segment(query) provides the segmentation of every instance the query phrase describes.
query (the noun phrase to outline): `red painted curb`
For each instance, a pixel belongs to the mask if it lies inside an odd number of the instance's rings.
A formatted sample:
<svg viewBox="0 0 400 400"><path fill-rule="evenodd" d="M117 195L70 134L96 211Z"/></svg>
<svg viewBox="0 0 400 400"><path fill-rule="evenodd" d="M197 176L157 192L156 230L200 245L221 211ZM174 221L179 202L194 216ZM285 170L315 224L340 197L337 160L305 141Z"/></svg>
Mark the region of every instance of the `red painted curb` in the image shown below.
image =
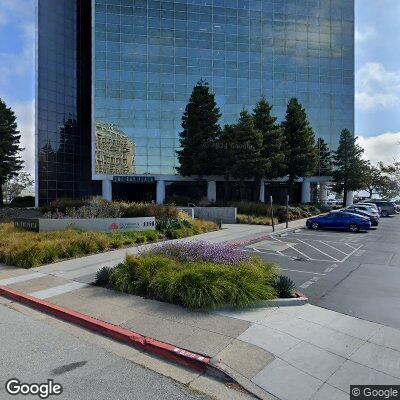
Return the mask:
<svg viewBox="0 0 400 400"><path fill-rule="evenodd" d="M209 368L216 368L211 365L211 357L196 353L147 337L113 324L100 320L79 312L53 304L7 287L0 285L0 295L10 299L55 316L61 319L75 324L118 341L138 347L144 350L198 371L204 372ZM221 375L226 375L223 371L219 371Z"/></svg>
<svg viewBox="0 0 400 400"><path fill-rule="evenodd" d="M301 292L296 289L294 292L297 299L298 298L299 300L303 300L308 301L308 297L307 297Z"/></svg>
<svg viewBox="0 0 400 400"><path fill-rule="evenodd" d="M237 242L233 243L232 247L238 247L245 246L256 243L263 240L267 240L271 238L270 237L269 235L263 235L258 237L250 239L246 241L241 242Z"/></svg>

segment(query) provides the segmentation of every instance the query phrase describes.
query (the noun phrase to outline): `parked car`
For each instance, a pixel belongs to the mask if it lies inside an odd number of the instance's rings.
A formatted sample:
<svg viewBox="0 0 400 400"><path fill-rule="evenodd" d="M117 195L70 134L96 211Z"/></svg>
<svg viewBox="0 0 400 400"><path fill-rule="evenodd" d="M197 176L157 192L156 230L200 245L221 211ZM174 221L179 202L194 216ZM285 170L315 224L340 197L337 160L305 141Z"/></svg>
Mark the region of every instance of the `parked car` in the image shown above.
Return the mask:
<svg viewBox="0 0 400 400"><path fill-rule="evenodd" d="M385 217L396 214L396 206L394 202L382 200L369 199L367 203L375 204L379 207L381 208L381 216Z"/></svg>
<svg viewBox="0 0 400 400"><path fill-rule="evenodd" d="M357 203L358 204L354 204L351 206L347 207L349 210L356 209L363 211L378 217L379 219L380 217L380 213L378 208L374 205L373 204L365 205Z"/></svg>
<svg viewBox="0 0 400 400"><path fill-rule="evenodd" d="M367 206L372 208L376 210L375 211L379 213L379 216L381 212L381 208L375 204L373 203L363 202L359 202L361 203L356 203L352 205L361 206Z"/></svg>
<svg viewBox="0 0 400 400"><path fill-rule="evenodd" d="M370 207L370 211L361 209L355 206L350 206L345 209L345 211L349 211L351 213L364 216L369 218L372 226L378 226L379 224L379 219L380 221L379 214L375 211L373 211Z"/></svg>
<svg viewBox="0 0 400 400"><path fill-rule="evenodd" d="M306 226L310 229L318 230L319 229L342 229L349 230L352 232L357 232L361 230L368 230L371 226L371 222L369 217L367 217L343 211L332 211L327 214L310 218L306 222Z"/></svg>

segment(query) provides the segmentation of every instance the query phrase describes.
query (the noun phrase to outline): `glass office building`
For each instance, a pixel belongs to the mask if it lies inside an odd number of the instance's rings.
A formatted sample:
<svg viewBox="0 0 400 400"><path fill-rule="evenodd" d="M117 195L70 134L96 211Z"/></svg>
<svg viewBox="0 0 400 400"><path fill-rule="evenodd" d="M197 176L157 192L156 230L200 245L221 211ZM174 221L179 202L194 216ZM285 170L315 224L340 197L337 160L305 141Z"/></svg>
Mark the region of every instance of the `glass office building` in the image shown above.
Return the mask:
<svg viewBox="0 0 400 400"><path fill-rule="evenodd" d="M337 146L340 132L344 127L353 131L354 123L354 0L78 0L38 0L39 3L63 3L66 9L75 8L75 13L57 14L57 19L69 18L75 22L58 24L51 29L72 30L75 36L69 36L71 42L76 41L75 49L68 57L76 57L69 65L74 66L77 79L70 85L65 81L64 91L73 90L78 104L82 93L86 93L84 103L90 102L92 107L83 117L76 109L77 120L86 118L90 110L91 176L94 180L113 180L115 175L136 177L152 175L154 179L179 180L176 171L181 117L193 87L200 79L206 80L214 92L222 114L221 125L236 121L242 108L252 108L262 94L274 105L273 111L280 121L284 117L287 101L292 97L297 97L306 109L316 136L324 138L333 149ZM39 43L39 88L41 77L40 72L46 70L40 59L40 36L48 27L38 17ZM80 14L85 14L85 24L92 27L91 33L77 29L82 21ZM78 137L88 137L87 125L83 130L77 127ZM114 156L120 142L126 155ZM88 62L82 61L90 53L91 66L88 74ZM82 75L86 77L79 89L79 79ZM90 13L79 11L86 7L92 8ZM79 46L86 46L85 52L79 52ZM39 128L39 142L44 133ZM42 44L55 39L49 36ZM88 81L92 90L87 94ZM103 144L106 136L109 146ZM65 51L57 46L56 51Z"/></svg>

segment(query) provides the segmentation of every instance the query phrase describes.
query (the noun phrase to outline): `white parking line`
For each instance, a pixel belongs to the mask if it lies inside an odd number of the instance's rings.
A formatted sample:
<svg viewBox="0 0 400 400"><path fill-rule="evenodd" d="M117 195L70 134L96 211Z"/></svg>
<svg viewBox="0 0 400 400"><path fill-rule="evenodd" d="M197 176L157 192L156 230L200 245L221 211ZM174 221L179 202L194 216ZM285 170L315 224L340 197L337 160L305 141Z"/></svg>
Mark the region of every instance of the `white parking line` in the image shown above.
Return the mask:
<svg viewBox="0 0 400 400"><path fill-rule="evenodd" d="M324 276L327 274L322 273L312 272L300 270L291 269L283 268L279 268L282 270L293 272L305 273L306 274L319 275Z"/></svg>
<svg viewBox="0 0 400 400"><path fill-rule="evenodd" d="M321 243L341 253L345 255L349 254L345 252L344 252L341 250L323 241L318 241Z"/></svg>
<svg viewBox="0 0 400 400"><path fill-rule="evenodd" d="M273 239L276 240L282 243L284 243L290 248L302 255L307 259L311 261L311 258L299 250L295 248L292 244L282 241L276 238Z"/></svg>
<svg viewBox="0 0 400 400"><path fill-rule="evenodd" d="M339 262L343 262L345 261L357 251L363 246L361 244L359 247L354 249L354 251L349 254L342 260Z"/></svg>
<svg viewBox="0 0 400 400"><path fill-rule="evenodd" d="M335 261L339 262L339 260L338 260L332 256L326 253L314 246L306 242L301 240L302 239L296 239L300 242L306 245L311 247L317 251L321 253Z"/></svg>
<svg viewBox="0 0 400 400"><path fill-rule="evenodd" d="M347 243L344 243L344 245L346 245L354 250L356 248Z"/></svg>

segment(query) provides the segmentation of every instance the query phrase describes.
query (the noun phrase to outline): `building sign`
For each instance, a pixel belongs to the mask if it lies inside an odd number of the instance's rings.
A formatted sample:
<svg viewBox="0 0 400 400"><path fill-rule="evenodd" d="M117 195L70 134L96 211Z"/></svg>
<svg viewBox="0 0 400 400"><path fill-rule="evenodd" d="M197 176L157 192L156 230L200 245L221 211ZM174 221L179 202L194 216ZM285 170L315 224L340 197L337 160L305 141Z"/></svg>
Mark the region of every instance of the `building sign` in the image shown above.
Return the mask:
<svg viewBox="0 0 400 400"><path fill-rule="evenodd" d="M33 231L38 232L39 232L39 219L31 218L16 218L12 221L14 222L14 227L16 228Z"/></svg>
<svg viewBox="0 0 400 400"><path fill-rule="evenodd" d="M155 181L155 177L153 176L113 176L113 182L120 183L154 183Z"/></svg>
<svg viewBox="0 0 400 400"><path fill-rule="evenodd" d="M17 228L39 232L58 231L68 228L77 229L84 231L107 232L126 231L135 231L156 230L156 224L155 217L136 217L134 218L89 218L85 219L63 218L58 219L46 218L35 219L19 218L14 219L14 226Z"/></svg>

